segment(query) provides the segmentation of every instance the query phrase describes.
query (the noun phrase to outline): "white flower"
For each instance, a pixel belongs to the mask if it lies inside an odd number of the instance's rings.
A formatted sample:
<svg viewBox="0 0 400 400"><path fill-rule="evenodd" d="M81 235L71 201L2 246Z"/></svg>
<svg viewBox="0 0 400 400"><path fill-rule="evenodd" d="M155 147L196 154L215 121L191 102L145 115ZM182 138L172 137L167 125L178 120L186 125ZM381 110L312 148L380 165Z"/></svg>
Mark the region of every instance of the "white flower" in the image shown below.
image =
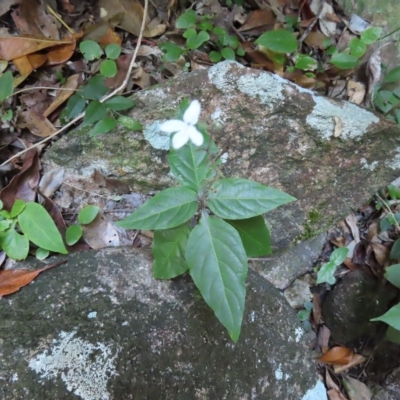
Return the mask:
<svg viewBox="0 0 400 400"><path fill-rule="evenodd" d="M195 126L198 121L201 109L201 106L198 100L193 100L185 112L183 116L183 120L170 120L165 122L161 124L160 129L165 132L170 134L175 133L172 139L172 146L174 149L178 149L185 145L190 139L196 146L201 146L204 140L203 135L197 130Z"/></svg>

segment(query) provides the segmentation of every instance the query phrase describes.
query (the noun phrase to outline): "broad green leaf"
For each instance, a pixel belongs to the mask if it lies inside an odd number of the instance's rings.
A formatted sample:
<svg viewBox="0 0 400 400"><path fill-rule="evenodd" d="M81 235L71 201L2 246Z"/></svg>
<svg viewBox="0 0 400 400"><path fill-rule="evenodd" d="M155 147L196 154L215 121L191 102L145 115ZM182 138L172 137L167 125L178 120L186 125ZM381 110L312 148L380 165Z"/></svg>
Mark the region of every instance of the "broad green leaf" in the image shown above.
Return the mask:
<svg viewBox="0 0 400 400"><path fill-rule="evenodd" d="M311 312L311 310L303 309L298 312L297 315L300 321L305 321L309 319Z"/></svg>
<svg viewBox="0 0 400 400"><path fill-rule="evenodd" d="M135 102L128 98L121 96L114 96L108 100L104 103L106 107L112 110L117 111L121 111L129 109L135 106Z"/></svg>
<svg viewBox="0 0 400 400"><path fill-rule="evenodd" d="M86 102L85 98L84 100L80 95L74 94L76 95L71 96L68 101L65 113L65 117L68 119L72 119L82 112L85 108Z"/></svg>
<svg viewBox="0 0 400 400"><path fill-rule="evenodd" d="M104 82L105 78L103 75L96 75L89 79L86 85L82 88L83 92L81 94L82 97L88 99L97 100L99 99L106 94L109 90L109 88L105 86Z"/></svg>
<svg viewBox="0 0 400 400"><path fill-rule="evenodd" d="M391 309L381 316L376 318L371 319L371 321L381 321L386 323L391 326L396 330L400 330L400 303L391 308Z"/></svg>
<svg viewBox="0 0 400 400"><path fill-rule="evenodd" d="M94 100L88 105L84 119L82 125L82 127L87 126L96 122L100 120L105 117L107 113L107 109L106 108L103 104L96 100Z"/></svg>
<svg viewBox="0 0 400 400"><path fill-rule="evenodd" d="M112 43L108 45L107 45L105 49L106 57L112 60L115 60L120 56L121 52L121 46L117 45L119 44Z"/></svg>
<svg viewBox="0 0 400 400"><path fill-rule="evenodd" d="M391 105L386 103L386 100L382 97L381 92L382 91L380 91L375 94L374 101L375 105L384 113L387 113L392 107Z"/></svg>
<svg viewBox="0 0 400 400"><path fill-rule="evenodd" d="M224 59L229 60L235 60L235 53L233 49L229 47L226 47L221 50L221 55L222 55Z"/></svg>
<svg viewBox="0 0 400 400"><path fill-rule="evenodd" d="M346 247L341 247L343 248L338 248L333 251L330 257L330 261L334 263L337 267L338 266L343 263L346 258L349 251L350 250Z"/></svg>
<svg viewBox="0 0 400 400"><path fill-rule="evenodd" d="M13 111L10 109L8 110L1 116L1 120L6 121L11 121L13 117Z"/></svg>
<svg viewBox="0 0 400 400"><path fill-rule="evenodd" d="M197 193L190 189L185 187L177 187L167 189L159 193L144 204L137 210L125 219L115 224L126 229L159 230L173 228L186 222L194 215L198 207L197 200Z"/></svg>
<svg viewBox="0 0 400 400"><path fill-rule="evenodd" d="M229 40L228 43L229 47L233 48L231 49L235 49L237 48L239 44L239 40L238 37L234 36L229 36Z"/></svg>
<svg viewBox="0 0 400 400"><path fill-rule="evenodd" d="M201 30L210 31L214 30L213 29L213 25L209 22L203 22L198 24L197 23L197 28Z"/></svg>
<svg viewBox="0 0 400 400"><path fill-rule="evenodd" d="M187 271L188 267L185 257L185 253L187 242L190 232L189 224L183 224L174 228L165 230L156 230L154 233L154 237L152 246L152 250L154 258L153 267L153 276L157 279L171 279L180 275Z"/></svg>
<svg viewBox="0 0 400 400"><path fill-rule="evenodd" d="M194 37L198 36L197 35L197 33L195 29L191 28L189 29L188 29L184 32L182 36L187 39Z"/></svg>
<svg viewBox="0 0 400 400"><path fill-rule="evenodd" d="M209 54L210 61L216 63L220 61L221 61L222 57L222 56L219 52L213 51L212 50Z"/></svg>
<svg viewBox="0 0 400 400"><path fill-rule="evenodd" d="M350 43L350 54L355 57L358 58L362 57L365 54L367 46L366 46L365 42L357 38L353 38L351 42Z"/></svg>
<svg viewBox="0 0 400 400"><path fill-rule="evenodd" d="M205 179L209 179L215 175L215 161L210 160L210 156L218 157L218 149L207 134L203 134L204 138L204 143L200 146L194 145L191 141L186 145L178 149L174 149L172 146L168 157L168 161L170 165L171 171L175 178L183 185L197 191L201 188L204 183Z"/></svg>
<svg viewBox="0 0 400 400"><path fill-rule="evenodd" d="M383 231L387 230L392 226L396 224L396 219L398 223L399 221L400 223L400 213L395 213L394 216L390 214L380 220L380 230Z"/></svg>
<svg viewBox="0 0 400 400"><path fill-rule="evenodd" d="M400 192L399 188L395 185L389 184L387 187L389 192L390 197L393 201L394 200L400 199Z"/></svg>
<svg viewBox="0 0 400 400"><path fill-rule="evenodd" d="M68 253L64 245L61 235L52 219L44 207L37 203L31 202L27 202L25 208L18 216L18 223L22 232L27 235L28 239L39 247L48 250L64 254Z"/></svg>
<svg viewBox="0 0 400 400"><path fill-rule="evenodd" d="M296 51L298 45L295 36L291 33L285 30L276 30L272 31L269 31L261 35L255 42L257 44L265 47L273 51L281 53L291 53Z"/></svg>
<svg viewBox="0 0 400 400"><path fill-rule="evenodd" d="M39 247L36 251L35 255L38 260L42 260L46 259L49 255L51 253L47 250L43 249Z"/></svg>
<svg viewBox="0 0 400 400"><path fill-rule="evenodd" d="M20 214L25 207L25 202L20 199L17 199L14 203L10 212L10 218L14 218Z"/></svg>
<svg viewBox="0 0 400 400"><path fill-rule="evenodd" d="M99 207L92 205L91 205L84 207L78 214L78 222L84 225L90 224L96 217L97 216L99 211Z"/></svg>
<svg viewBox="0 0 400 400"><path fill-rule="evenodd" d="M380 37L382 33L382 28L380 27L372 27L365 30L361 33L361 40L366 44L372 44L376 42Z"/></svg>
<svg viewBox="0 0 400 400"><path fill-rule="evenodd" d="M304 55L299 55L299 56L296 61L295 66L297 69L306 70L313 70L316 68L317 64L315 60L312 57Z"/></svg>
<svg viewBox="0 0 400 400"><path fill-rule="evenodd" d="M385 339L400 345L400 330L397 330L392 327L393 326L388 326L388 328L385 335Z"/></svg>
<svg viewBox="0 0 400 400"><path fill-rule="evenodd" d="M236 54L239 56L244 56L246 53L243 47L238 47L236 51Z"/></svg>
<svg viewBox="0 0 400 400"><path fill-rule="evenodd" d="M208 205L212 212L224 219L247 219L267 212L279 206L295 200L292 196L273 188L268 187L250 180L239 178L230 178L228 179L222 179L213 185L211 192L208 199Z"/></svg>
<svg viewBox="0 0 400 400"><path fill-rule="evenodd" d="M226 222L233 226L238 232L241 238L245 250L248 257L261 257L270 254L272 250L271 247L270 233L265 224L264 218L260 215L252 218L240 220L227 220Z"/></svg>
<svg viewBox="0 0 400 400"><path fill-rule="evenodd" d="M335 55L333 54L337 53L337 47L335 46L330 46L330 47L326 49L326 54L331 55Z"/></svg>
<svg viewBox="0 0 400 400"><path fill-rule="evenodd" d="M13 227L12 227L7 230L0 233L0 248L5 251L8 257L14 260L22 260L26 258L28 254L29 248L29 242L28 238L25 234L21 235L22 234L17 233Z"/></svg>
<svg viewBox="0 0 400 400"><path fill-rule="evenodd" d="M0 76L0 102L4 101L6 99L13 94L13 77L12 73L9 71Z"/></svg>
<svg viewBox="0 0 400 400"><path fill-rule="evenodd" d="M228 35L228 33L224 28L220 27L216 27L213 29L213 33L217 34L215 35L220 35L225 36L223 35Z"/></svg>
<svg viewBox="0 0 400 400"><path fill-rule="evenodd" d="M175 44L170 42L165 43L159 44L159 48L165 53L163 56L163 60L167 62L171 62L175 61L179 59L183 53L184 50L182 48Z"/></svg>
<svg viewBox="0 0 400 400"><path fill-rule="evenodd" d="M96 123L92 130L89 132L89 136L94 137L94 136L110 132L112 130L116 127L117 123L115 119L111 117L105 117Z"/></svg>
<svg viewBox="0 0 400 400"><path fill-rule="evenodd" d="M396 264L386 268L386 270L385 275L384 275L387 280L395 286L399 288L400 288L400 264Z"/></svg>
<svg viewBox="0 0 400 400"><path fill-rule="evenodd" d="M178 18L175 25L177 29L185 29L190 28L194 26L196 22L197 15L195 11L191 9L189 9Z"/></svg>
<svg viewBox="0 0 400 400"><path fill-rule="evenodd" d="M199 223L190 234L186 250L186 258L192 278L207 304L211 307L219 320L225 326L234 342L238 341L243 316L246 290L245 283L248 270L247 257L239 235L235 229L224 221L203 213Z"/></svg>
<svg viewBox="0 0 400 400"><path fill-rule="evenodd" d="M126 116L120 116L116 121L125 127L133 131L139 131L143 129L143 126L138 121Z"/></svg>
<svg viewBox="0 0 400 400"><path fill-rule="evenodd" d="M79 47L85 59L89 61L92 61L101 57L101 52L102 54L101 48L98 43L95 42L91 40L85 40L80 43Z"/></svg>
<svg viewBox="0 0 400 400"><path fill-rule="evenodd" d="M330 61L332 64L341 69L351 69L357 66L358 58L346 53L337 53L332 56L332 57Z"/></svg>
<svg viewBox="0 0 400 400"><path fill-rule="evenodd" d="M77 243L82 236L83 231L81 226L79 225L71 225L67 228L65 236L66 242L69 246L71 246Z"/></svg>
<svg viewBox="0 0 400 400"><path fill-rule="evenodd" d="M10 226L11 225L11 221L9 220L0 220L0 232L7 230Z"/></svg>
<svg viewBox="0 0 400 400"><path fill-rule="evenodd" d="M205 31L201 31L196 35L190 36L187 40L186 45L189 50L193 50L198 48L203 44L209 40L210 38L209 34Z"/></svg>
<svg viewBox="0 0 400 400"><path fill-rule="evenodd" d="M394 243L391 249L390 256L390 258L394 260L399 259L400 259L400 239L399 237Z"/></svg>
<svg viewBox="0 0 400 400"><path fill-rule="evenodd" d="M117 66L115 61L113 60L106 60L102 62L100 66L100 73L104 76L108 78L111 78L116 76L117 72Z"/></svg>
<svg viewBox="0 0 400 400"><path fill-rule="evenodd" d="M332 285L336 282L336 280L334 276L335 271L336 273L337 266L334 262L330 261L330 262L323 264L317 274L317 282L315 283L320 284L326 282Z"/></svg>
<svg viewBox="0 0 400 400"><path fill-rule="evenodd" d="M389 71L386 75L384 81L388 83L398 82L400 79L400 66L397 66Z"/></svg>

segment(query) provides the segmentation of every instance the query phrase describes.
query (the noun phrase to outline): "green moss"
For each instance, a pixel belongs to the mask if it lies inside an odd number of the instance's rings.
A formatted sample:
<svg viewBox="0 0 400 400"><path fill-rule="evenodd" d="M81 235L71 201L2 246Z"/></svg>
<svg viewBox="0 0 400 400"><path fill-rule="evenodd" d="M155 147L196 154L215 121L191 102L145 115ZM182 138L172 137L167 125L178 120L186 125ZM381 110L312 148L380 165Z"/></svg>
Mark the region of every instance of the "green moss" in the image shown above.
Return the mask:
<svg viewBox="0 0 400 400"><path fill-rule="evenodd" d="M326 204L322 202L318 207L310 211L307 215L306 221L303 226L303 233L296 236L294 243L307 240L312 238L322 233L331 226L334 222L333 218L330 218L326 221L324 221L324 217L321 212Z"/></svg>

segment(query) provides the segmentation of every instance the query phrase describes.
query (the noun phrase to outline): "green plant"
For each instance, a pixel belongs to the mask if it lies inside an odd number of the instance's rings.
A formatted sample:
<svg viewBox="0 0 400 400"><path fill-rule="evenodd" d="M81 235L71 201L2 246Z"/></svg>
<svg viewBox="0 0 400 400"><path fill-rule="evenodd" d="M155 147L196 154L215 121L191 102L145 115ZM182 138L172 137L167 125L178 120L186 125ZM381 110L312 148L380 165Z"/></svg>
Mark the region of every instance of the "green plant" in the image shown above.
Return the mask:
<svg viewBox="0 0 400 400"><path fill-rule="evenodd" d="M89 134L93 136L106 133L114 129L118 123L132 130L142 130L142 125L132 118L120 115L118 112L132 108L135 104L132 100L121 96L114 96L103 103L99 101L104 95L108 93L109 89L105 84L105 79L114 76L117 72L117 66L114 60L119 57L121 50L120 46L114 44L110 44L105 48L106 60L102 61L100 68L100 74L91 77L85 85L77 93L69 98L66 109L62 112L62 117L68 120L72 119L85 110L85 116L81 127L83 127L95 124ZM102 55L101 47L95 41L87 40L80 43L80 49L84 56L89 61L99 59Z"/></svg>
<svg viewBox="0 0 400 400"><path fill-rule="evenodd" d="M238 341L243 316L246 290L245 284L248 267L247 256L261 256L270 253L269 233L264 221L262 214L296 199L287 194L250 180L239 178L223 178L220 168L220 152L204 128L198 122L200 111L200 103L195 99L190 105L187 101L183 102L178 117L183 120L176 119L162 123L159 129L172 135L171 148L168 158L172 174L182 186L170 188L157 194L132 214L116 224L127 229L155 230L152 250L154 255L153 272L155 278L168 279L178 276L188 271L204 299L227 330L233 341Z"/></svg>
<svg viewBox="0 0 400 400"><path fill-rule="evenodd" d="M13 113L11 109L10 109L6 111L3 109L3 101L5 100L13 94L13 77L12 73L10 71L3 73L0 77L0 119L3 121L9 121L13 118Z"/></svg>
<svg viewBox="0 0 400 400"><path fill-rule="evenodd" d="M87 225L91 223L97 216L99 211L99 207L92 205L90 205L83 208L78 214L78 220L79 224L75 224L71 225L67 228L66 235L66 243L71 246L78 242L82 236L83 232L81 225Z"/></svg>
<svg viewBox="0 0 400 400"><path fill-rule="evenodd" d="M313 303L309 301L304 303L304 309L298 311L297 316L299 320L300 320L302 324L304 329L308 332L312 329L310 321L309 321L311 313L313 309Z"/></svg>
<svg viewBox="0 0 400 400"><path fill-rule="evenodd" d="M326 263L321 266L317 273L317 284L320 284L326 282L332 285L337 281L334 275L338 266L343 263L348 253L349 249L345 247L341 247L343 248L338 248L333 251L330 257L330 261Z"/></svg>
<svg viewBox="0 0 400 400"><path fill-rule="evenodd" d="M8 257L15 260L21 260L26 258L30 248L29 241L37 246L36 255L41 259L46 258L50 251L67 254L61 235L47 211L40 204L33 202L25 202L21 200L16 200L10 211L3 210L3 204L0 200L0 248L5 251Z"/></svg>

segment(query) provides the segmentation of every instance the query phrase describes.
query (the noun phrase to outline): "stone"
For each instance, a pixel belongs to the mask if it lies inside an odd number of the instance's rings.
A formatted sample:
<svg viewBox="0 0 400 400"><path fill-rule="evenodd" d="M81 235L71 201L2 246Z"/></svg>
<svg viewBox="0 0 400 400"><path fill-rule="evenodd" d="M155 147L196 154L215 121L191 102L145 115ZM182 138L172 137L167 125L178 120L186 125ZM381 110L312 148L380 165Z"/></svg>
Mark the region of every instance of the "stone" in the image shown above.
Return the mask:
<svg viewBox="0 0 400 400"><path fill-rule="evenodd" d="M166 151L169 147L169 137L159 131L160 123L173 117L183 99L199 99L203 108L200 120L208 125L209 130L220 149L228 148L228 161L224 164L223 173L228 177L245 177L284 191L297 198L296 202L280 207L266 215L266 222L271 231L274 250L284 249L321 233L334 222L340 220L365 201L376 191L400 175L400 128L386 119L356 105L323 97L270 73L247 68L233 61L225 61L205 70L180 75L161 85L138 92L132 97L138 105L128 114L143 124L143 132L133 132L120 128L105 135L90 138L87 129L78 129L61 138L44 156L44 165L46 170L61 166L66 168L66 181L77 186L90 183L95 168L108 178L123 180L134 191L145 193L162 189L176 184L169 170ZM88 195L77 189L70 197L76 201L70 207L87 202ZM72 191L71 186L63 185L61 190Z"/></svg>
<svg viewBox="0 0 400 400"><path fill-rule="evenodd" d="M241 335L237 344L233 343L225 330L202 299L188 276L170 281L160 281L152 278L151 269L152 258L149 250L130 248L107 248L102 250L73 253L68 256L68 263L43 272L33 283L10 296L2 298L0 304L0 358L0 398L4 400L21 399L38 399L42 400L65 399L102 400L114 399L185 400L246 399L327 400L324 385L316 379L315 364L304 340L304 333L295 314L279 291L256 273L249 271L246 306ZM19 268L38 268L39 261L29 260L20 264ZM65 258L59 257L49 262Z"/></svg>

